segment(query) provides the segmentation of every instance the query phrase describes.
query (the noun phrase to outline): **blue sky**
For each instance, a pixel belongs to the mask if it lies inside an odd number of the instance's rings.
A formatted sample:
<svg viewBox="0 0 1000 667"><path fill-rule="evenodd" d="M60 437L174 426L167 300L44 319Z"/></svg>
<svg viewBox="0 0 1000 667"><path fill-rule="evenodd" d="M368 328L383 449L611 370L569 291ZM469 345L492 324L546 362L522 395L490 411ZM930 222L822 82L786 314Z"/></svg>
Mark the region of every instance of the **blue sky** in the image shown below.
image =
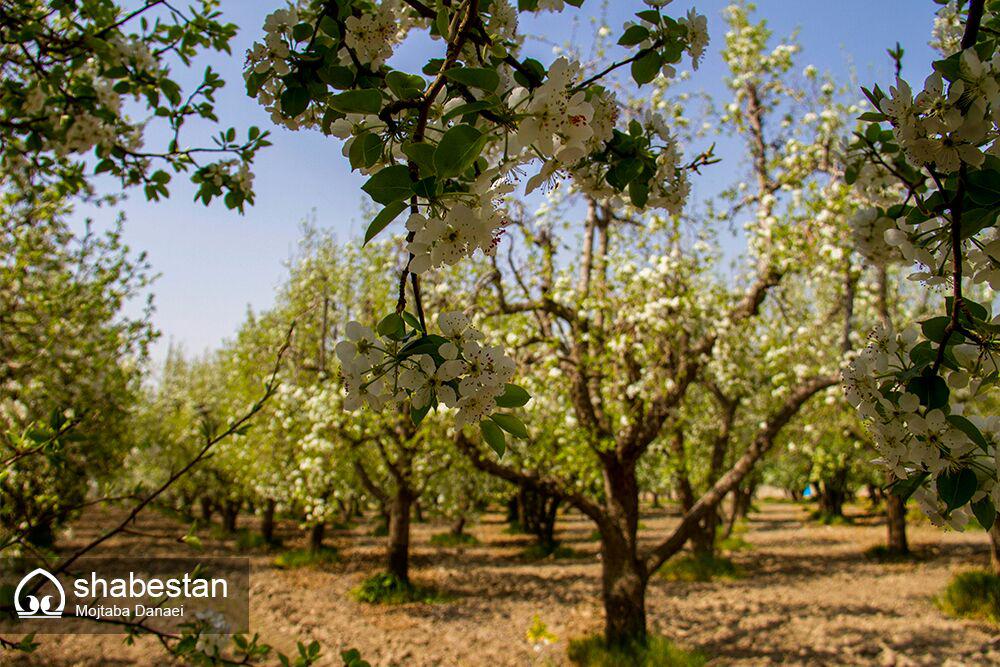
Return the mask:
<svg viewBox="0 0 1000 667"><path fill-rule="evenodd" d="M153 322L164 334L153 356L161 359L169 340L183 345L188 352L197 353L215 346L234 333L249 306L261 310L272 303L274 292L285 274L283 263L295 249L302 219L313 216L318 225L333 229L341 240L358 235L363 228L361 177L350 172L337 140L312 132L295 132L273 128L273 146L260 153L255 166L257 203L243 217L217 204L207 208L192 201L193 191L180 176L175 178L170 201L149 205L137 191L114 210L79 207L74 215L78 222L89 216L99 229L112 223L119 209L126 215L125 239L133 249L146 251L159 278L154 287L156 310ZM927 45L936 6L929 0L761 0L756 15L766 19L777 37L799 29L800 64L812 64L844 81L854 67L860 82L891 82L891 64L884 50L898 41L906 48L905 70L915 82L921 82L933 56ZM223 0L223 15L241 27L231 57L212 56L196 66L212 65L229 82L218 98L217 114L226 126L272 128L268 115L243 92L241 72L244 51L260 34L264 17L280 3L268 1ZM522 33L544 35L549 44L529 43L527 51L544 62L551 60L551 43L565 43L578 36L589 45L591 20L605 12L600 2L589 0L580 11L569 8L556 19L548 13L522 22ZM693 89L724 95L724 66L719 55L725 31L722 16L725 0L698 0L697 9L708 17L711 40L707 57L693 80ZM703 198L731 181L743 167L739 153L722 144L723 161L697 182L696 194ZM617 35L623 22L644 6L638 0L616 0L607 5L607 23ZM399 52L395 64L415 72L417 59L431 57L427 43L417 43ZM677 0L668 7L670 15L679 15L695 3Z"/></svg>

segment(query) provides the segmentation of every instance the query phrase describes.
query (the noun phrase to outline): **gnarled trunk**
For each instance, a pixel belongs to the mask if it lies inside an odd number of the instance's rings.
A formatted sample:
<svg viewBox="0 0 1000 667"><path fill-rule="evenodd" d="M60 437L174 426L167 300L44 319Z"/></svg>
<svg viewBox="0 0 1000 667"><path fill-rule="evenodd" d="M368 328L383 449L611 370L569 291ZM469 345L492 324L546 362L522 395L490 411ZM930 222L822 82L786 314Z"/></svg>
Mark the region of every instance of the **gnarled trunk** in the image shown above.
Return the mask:
<svg viewBox="0 0 1000 667"><path fill-rule="evenodd" d="M906 530L906 514L905 501L895 493L889 492L885 497L886 506L888 539L887 546L888 553L894 555L907 555L909 551Z"/></svg>
<svg viewBox="0 0 1000 667"><path fill-rule="evenodd" d="M318 523L311 527L309 541L309 548L312 553L319 553L323 548L323 543L325 535L325 523Z"/></svg>
<svg viewBox="0 0 1000 667"><path fill-rule="evenodd" d="M413 511L413 521L417 523L424 523L425 521L422 505L419 499L414 500L412 505Z"/></svg>
<svg viewBox="0 0 1000 667"><path fill-rule="evenodd" d="M602 542L602 592L605 611L605 640L610 647L646 643L645 595L648 579L645 563L639 559L636 539L639 514L639 494L634 466L613 461L605 463L604 480L607 499L608 519L605 525L600 526Z"/></svg>
<svg viewBox="0 0 1000 667"><path fill-rule="evenodd" d="M276 501L273 499L267 499L262 513L261 526L261 535L264 541L269 544L274 541L274 536Z"/></svg>
<svg viewBox="0 0 1000 667"><path fill-rule="evenodd" d="M240 507L239 501L229 500L225 502L223 509L223 527L225 531L231 533L236 531L238 514Z"/></svg>
<svg viewBox="0 0 1000 667"><path fill-rule="evenodd" d="M404 490L397 490L390 506L388 531L387 562L388 571L402 581L408 582L408 567L410 527L410 515L413 498Z"/></svg>
<svg viewBox="0 0 1000 667"><path fill-rule="evenodd" d="M648 580L644 567L635 556L634 545L630 548L623 536L606 536L602 535L602 591L605 614L605 640L609 646L620 646L638 643L643 644L646 640L645 594Z"/></svg>
<svg viewBox="0 0 1000 667"><path fill-rule="evenodd" d="M847 498L847 478L848 472L847 468L840 468L828 479L822 480L819 486L820 490L818 501L821 514L826 517L843 517L843 505Z"/></svg>
<svg viewBox="0 0 1000 667"><path fill-rule="evenodd" d="M698 524L697 528L693 532L691 536L691 543L694 554L699 557L714 557L716 552L716 540L717 530L720 522L717 510L713 510L706 515Z"/></svg>
<svg viewBox="0 0 1000 667"><path fill-rule="evenodd" d="M213 514L213 501L208 497L204 496L200 498L201 517L207 523L211 521Z"/></svg>
<svg viewBox="0 0 1000 667"><path fill-rule="evenodd" d="M554 533L557 513L560 502L558 498L529 489L523 489L519 495L520 515L522 519L521 529L535 536L539 544L549 548L555 546Z"/></svg>

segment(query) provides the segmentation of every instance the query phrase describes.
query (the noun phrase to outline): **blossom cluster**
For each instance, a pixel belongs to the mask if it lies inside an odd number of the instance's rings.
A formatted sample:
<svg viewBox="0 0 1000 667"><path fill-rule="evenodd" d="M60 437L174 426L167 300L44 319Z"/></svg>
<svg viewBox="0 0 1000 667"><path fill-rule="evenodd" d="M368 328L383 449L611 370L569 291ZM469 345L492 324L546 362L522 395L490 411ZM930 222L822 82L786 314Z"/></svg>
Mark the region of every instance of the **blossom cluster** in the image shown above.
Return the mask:
<svg viewBox="0 0 1000 667"><path fill-rule="evenodd" d="M916 166L932 165L942 173L955 173L963 163L975 167L982 166L985 156L982 145L989 143L986 152L996 155L1000 152L1000 147L995 140L997 136L996 122L1000 109L996 104L1000 85L1000 55L982 63L974 47L962 51L956 66L957 78L946 86L941 71L935 72L926 78L922 91L915 96L907 82L897 76L896 85L890 88L890 96L881 101L881 110L892 124L894 136L910 162Z"/></svg>
<svg viewBox="0 0 1000 667"><path fill-rule="evenodd" d="M499 199L513 188L511 182L530 163L541 160L541 169L525 184L528 192L562 175L587 175L587 158L599 152L617 158L614 129L620 106L611 92L586 78L581 63L563 57L554 61L547 71L510 63L513 56L484 68L481 53L464 42L467 65L456 64L441 100L419 97L433 89L428 79L391 70L384 64L392 49L412 27L428 25L424 18L395 2L383 2L340 19L301 6L278 10L265 19L265 37L248 51L245 75L248 90L272 115L273 120L292 129L315 128L345 139L344 153L354 168L373 175L367 190L375 201L388 207L383 213L400 215L397 203L411 196L421 200L419 217L409 217L411 252L422 259L413 264L415 272L459 260L457 252L491 251L506 218ZM636 170L634 156L628 153L627 179L594 186L593 193L623 194L631 179L643 178L639 208L662 206L676 213L688 192L686 180L679 172L679 148L665 131L659 153L650 148L644 157L650 168ZM639 51L665 59L651 51L675 42L698 62L708 41L705 18L693 12L675 22L653 10L641 12L650 45ZM516 53L519 44L514 34L517 12L508 0L497 0L480 16L494 45L494 55ZM393 181L393 192L382 195L380 187L397 161L408 161L417 182ZM389 84L375 89L359 86L358 64ZM307 79L318 75L314 63L318 57L325 63L318 74L323 93ZM422 101L430 107L416 125L413 111ZM411 150L410 144L432 145L437 141L435 152ZM386 106L401 109L398 120L389 121ZM437 153L468 153L452 160ZM594 175L605 179L614 163ZM395 217L378 221L376 233ZM431 37L443 37L432 29Z"/></svg>
<svg viewBox="0 0 1000 667"><path fill-rule="evenodd" d="M39 0L24 0L6 9L0 37L4 65L3 118L0 140L4 147L0 167L16 189L37 191L53 185L69 195L94 193L93 174L108 174L118 179L123 187L142 186L149 201L168 195L169 174L157 164L175 173L192 172L209 165L203 156L217 153L249 165L257 149L267 145L264 135L258 132L256 139L239 143L224 138L211 147L186 147L180 131L191 117L217 122L214 95L224 82L209 66L187 91L176 79L168 55L188 66L206 50L226 51L236 26L220 22L211 2L187 13L169 12L150 20L159 3L151 3L125 14L114 0L96 0L85 8L75 3L59 3L56 9ZM228 207L240 209L254 198L252 190L240 189L242 181L234 181L232 189L217 192L200 189L196 195L206 202L224 193ZM146 138L161 137L162 146L145 149ZM108 17L121 17L114 23Z"/></svg>
<svg viewBox="0 0 1000 667"><path fill-rule="evenodd" d="M578 60L559 56L547 68L536 60L519 56L518 11L563 10L563 2L518 2L424 6L387 0L376 3L346 2L332 6L301 3L273 12L265 21L263 38L248 51L245 72L247 91L270 112L274 121L294 130L315 129L343 140L343 153L353 168L369 177L362 189L382 207L365 232L366 243L405 213L407 261L401 282L479 253L494 254L509 220L506 199L526 176L525 193L567 177L593 197L612 203L628 200L635 209L660 207L676 215L690 192L682 152L662 117L653 115L641 122L624 116L623 105L601 78L625 64L639 86L662 74L669 76L685 52L697 69L708 41L707 20L693 10L676 20L661 14L667 0L652 0L636 15L642 24L627 24L618 44L636 50L635 55L592 77ZM440 404L457 410L458 424L481 422L494 412L513 374L513 364L500 348L484 345L475 331L452 316L442 317L443 336L430 336L401 313L382 320L376 331L354 322L338 347L347 387L346 408L381 408L408 399L415 413ZM428 62L419 75L388 66L395 47L415 29L448 43L444 59Z"/></svg>
<svg viewBox="0 0 1000 667"><path fill-rule="evenodd" d="M878 265L900 260L915 267L908 277L934 291L946 291L944 314L920 322L920 336L912 329L904 329L905 338L881 334L845 375L849 397L872 427L887 465L901 477L904 471L933 480L938 494L922 493L929 516L938 521L954 517L954 511L968 503L983 526L993 523L997 504L995 442L995 425L967 415L981 406L996 385L996 324L988 308L968 298L978 290L990 305L1000 284L1000 238L996 222L997 191L1000 185L1000 61L995 42L982 28L998 19L993 5L987 5L983 15L962 8L960 3L946 3L935 26L935 45L952 53L934 63L934 69L916 95L908 82L898 76L888 95L877 86L864 92L875 109L860 116L869 123L850 145L844 179L867 197L872 205L851 220L859 252Z"/></svg>
<svg viewBox="0 0 1000 667"><path fill-rule="evenodd" d="M961 504L940 510L928 494L922 494L932 520L947 520L954 525L964 524L968 517L963 505L970 502L973 512L980 501L1000 505L1000 486L997 482L997 440L1000 435L1000 420L963 414L962 404L950 405L949 398L952 391L974 395L989 384L991 373L995 377L998 366L995 360L981 355L978 346L963 343L948 347L947 364L936 371L933 367L933 352L929 341L923 340L916 326L910 326L900 332L879 328L871 334L869 345L843 371L845 395L866 422L880 455L880 462L899 479L923 481L926 477L938 478L966 470L975 474L967 475L968 495Z"/></svg>
<svg viewBox="0 0 1000 667"><path fill-rule="evenodd" d="M335 351L341 362L346 393L344 409L355 410L365 403L376 411L390 404L399 404L409 399L412 412L420 413L443 405L457 410L456 421L459 426L481 422L498 409L497 399L504 395L515 370L514 362L506 355L502 347L484 344L484 334L472 327L464 313L441 313L437 319L440 335L420 336L415 329L406 335L400 317L392 315L380 324L381 335L358 322L349 322L346 331L347 339L339 342Z"/></svg>

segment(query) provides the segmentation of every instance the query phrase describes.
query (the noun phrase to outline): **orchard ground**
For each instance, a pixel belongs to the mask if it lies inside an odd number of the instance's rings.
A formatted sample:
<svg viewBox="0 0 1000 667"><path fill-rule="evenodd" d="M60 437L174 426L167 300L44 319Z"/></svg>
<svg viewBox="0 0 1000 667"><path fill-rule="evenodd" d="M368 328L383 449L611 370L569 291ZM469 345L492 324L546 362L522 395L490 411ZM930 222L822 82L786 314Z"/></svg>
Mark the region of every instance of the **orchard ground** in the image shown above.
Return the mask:
<svg viewBox="0 0 1000 667"><path fill-rule="evenodd" d="M984 531L944 532L924 522L910 526L909 535L917 559L889 564L873 559L866 551L885 541L885 526L862 505L849 506L850 525L823 526L808 520L810 505L763 501L750 516L743 538L751 546L730 553L743 576L709 582L681 582L653 576L648 596L649 628L709 657L711 665L1000 665L1000 635L987 624L948 618L936 608L929 593L940 591L954 573L988 563L988 540ZM573 556L530 561L522 555L532 538L508 533L502 515L489 513L468 529L480 543L460 549L431 546L430 536L448 529L443 523L415 523L412 538L412 575L416 583L439 589L444 602L377 607L353 601L349 591L381 568L385 539L372 536L373 521L361 521L348 529L329 532L327 542L341 551L337 560L314 568L280 569L273 565L277 551L252 550L251 627L283 651L294 650L295 639L318 639L325 653L320 665L339 665L339 650L355 646L374 665L565 665L567 640L602 631L598 545L590 522L575 512L559 517L558 536ZM38 653L13 660L15 665L163 665L163 652L148 638L124 647L119 636L44 636ZM176 555L186 527L161 513L146 512L129 535L118 535L97 554ZM61 544L66 551L85 542L111 521L113 511L93 512L79 520ZM676 519L664 510L649 512L640 532L648 539L664 533ZM234 539L220 539L218 531L201 530L204 554L236 553ZM557 641L534 646L526 636L536 614ZM278 530L286 549L305 545L305 538L291 522ZM243 527L254 529L255 522L241 517Z"/></svg>

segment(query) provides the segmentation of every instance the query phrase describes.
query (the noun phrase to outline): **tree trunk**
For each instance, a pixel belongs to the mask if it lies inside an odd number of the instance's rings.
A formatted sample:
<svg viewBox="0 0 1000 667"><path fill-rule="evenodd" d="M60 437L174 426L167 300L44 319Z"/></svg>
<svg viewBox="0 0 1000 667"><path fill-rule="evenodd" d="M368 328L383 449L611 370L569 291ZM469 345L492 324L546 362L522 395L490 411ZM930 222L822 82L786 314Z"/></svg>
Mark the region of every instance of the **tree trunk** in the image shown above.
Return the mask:
<svg viewBox="0 0 1000 667"><path fill-rule="evenodd" d="M210 498L204 496L200 498L201 515L203 520L207 523L211 521L213 513L213 504Z"/></svg>
<svg viewBox="0 0 1000 667"><path fill-rule="evenodd" d="M1000 522L994 520L994 523L989 531L991 545L991 568L993 573L1000 576Z"/></svg>
<svg viewBox="0 0 1000 667"><path fill-rule="evenodd" d="M820 485L819 508L822 515L828 517L843 517L843 504L847 497L847 468L841 468L835 471L831 478L823 480Z"/></svg>
<svg viewBox="0 0 1000 667"><path fill-rule="evenodd" d="M266 501L262 515L261 526L261 536L268 545L274 541L274 536L276 501L269 498Z"/></svg>
<svg viewBox="0 0 1000 667"><path fill-rule="evenodd" d="M529 489L523 489L519 496L519 513L521 517L521 526L522 530L535 536L539 544L547 548L551 548L555 546L554 533L560 499Z"/></svg>
<svg viewBox="0 0 1000 667"><path fill-rule="evenodd" d="M619 536L606 536L602 534L602 591L605 613L605 640L609 646L621 646L633 644L645 644L646 638L645 595L648 577L643 571L644 567L634 555L634 550L627 547L627 540Z"/></svg>
<svg viewBox="0 0 1000 667"><path fill-rule="evenodd" d="M408 568L410 521L411 507L413 500L406 491L398 490L392 500L390 511L388 531L388 572L394 575L403 582L408 582Z"/></svg>
<svg viewBox="0 0 1000 667"><path fill-rule="evenodd" d="M895 493L889 492L885 498L886 506L888 539L887 546L888 553L894 555L907 555L909 551L906 530L906 514L905 501Z"/></svg>
<svg viewBox="0 0 1000 667"><path fill-rule="evenodd" d="M236 531L237 523L237 519L240 507L239 501L229 500L225 502L223 509L223 527L226 532L232 533Z"/></svg>
<svg viewBox="0 0 1000 667"><path fill-rule="evenodd" d="M697 529L693 532L691 537L692 549L695 555L702 558L713 558L716 554L716 538L719 521L718 512L713 510L706 515L699 523Z"/></svg>
<svg viewBox="0 0 1000 667"><path fill-rule="evenodd" d="M325 535L325 523L319 523L314 525L313 525L310 531L309 546L310 551L315 554L323 550L323 543Z"/></svg>
<svg viewBox="0 0 1000 667"><path fill-rule="evenodd" d="M518 496L515 495L508 499L506 506L506 519L507 523L513 525L518 522Z"/></svg>
<svg viewBox="0 0 1000 667"><path fill-rule="evenodd" d="M652 509L661 509L660 495L658 492L652 492Z"/></svg>
<svg viewBox="0 0 1000 667"><path fill-rule="evenodd" d="M451 525L450 530L451 535L457 538L464 536L464 527L466 522L466 518L464 514L462 514L455 519Z"/></svg>
<svg viewBox="0 0 1000 667"><path fill-rule="evenodd" d="M639 493L634 464L615 462L605 463L604 481L608 510L608 525L601 526L602 548L602 591L605 610L605 640L609 646L644 645L646 641L645 593L648 580L645 564L638 556L637 536L639 511Z"/></svg>
<svg viewBox="0 0 1000 667"><path fill-rule="evenodd" d="M414 522L419 523L424 523L425 520L423 512L422 505L419 499L415 499L412 504L413 512L413 518Z"/></svg>
<svg viewBox="0 0 1000 667"><path fill-rule="evenodd" d="M753 500L753 496L755 492L755 485L749 484L745 486L742 485L734 489L734 518L739 519L743 519L747 517Z"/></svg>

